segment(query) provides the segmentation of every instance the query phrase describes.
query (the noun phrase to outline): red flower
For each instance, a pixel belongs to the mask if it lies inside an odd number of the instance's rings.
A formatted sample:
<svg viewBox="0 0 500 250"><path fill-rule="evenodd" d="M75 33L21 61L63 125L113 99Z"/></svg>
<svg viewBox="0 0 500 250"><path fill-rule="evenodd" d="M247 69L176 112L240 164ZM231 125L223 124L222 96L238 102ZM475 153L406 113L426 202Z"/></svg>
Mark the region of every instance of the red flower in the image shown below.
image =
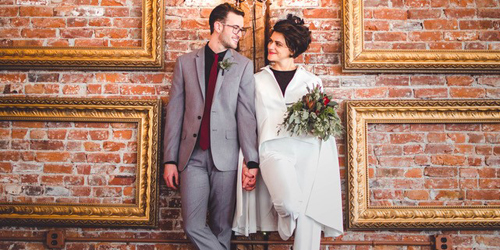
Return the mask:
<svg viewBox="0 0 500 250"><path fill-rule="evenodd" d="M330 101L328 97L328 96L325 95L323 98L324 105L326 106Z"/></svg>

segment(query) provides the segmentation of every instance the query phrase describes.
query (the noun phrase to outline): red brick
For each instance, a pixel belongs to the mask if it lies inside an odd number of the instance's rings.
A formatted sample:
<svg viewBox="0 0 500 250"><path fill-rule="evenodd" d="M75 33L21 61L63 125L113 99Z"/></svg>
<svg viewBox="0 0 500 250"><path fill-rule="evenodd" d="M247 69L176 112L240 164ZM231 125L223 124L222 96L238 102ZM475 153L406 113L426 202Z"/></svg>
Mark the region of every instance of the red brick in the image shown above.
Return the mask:
<svg viewBox="0 0 500 250"><path fill-rule="evenodd" d="M20 9L20 16L54 16L54 10L52 7L40 6L21 6Z"/></svg>
<svg viewBox="0 0 500 250"><path fill-rule="evenodd" d="M30 139L47 139L47 132L46 130L36 129L35 130L31 130L30 133Z"/></svg>
<svg viewBox="0 0 500 250"><path fill-rule="evenodd" d="M45 122L41 122L25 121L13 121L12 124L13 127L33 128L41 128L45 127Z"/></svg>
<svg viewBox="0 0 500 250"><path fill-rule="evenodd" d="M92 38L93 34L94 34L93 30L89 29L86 29L76 28L74 29L68 29L62 30L60 36L63 38Z"/></svg>
<svg viewBox="0 0 500 250"><path fill-rule="evenodd" d="M471 86L474 82L474 78L469 76L446 76L447 85L450 86Z"/></svg>
<svg viewBox="0 0 500 250"><path fill-rule="evenodd" d="M479 34L479 40L484 41L490 41L495 42L500 40L500 32L498 31L481 31Z"/></svg>
<svg viewBox="0 0 500 250"><path fill-rule="evenodd" d="M128 17L130 14L130 12L129 8L125 7L121 8L122 7L113 7L109 8L105 8L105 12L104 16L109 17Z"/></svg>
<svg viewBox="0 0 500 250"><path fill-rule="evenodd" d="M65 162L69 160L70 154L66 152L51 152L47 153L41 152L37 152L36 155L36 161L41 162Z"/></svg>
<svg viewBox="0 0 500 250"><path fill-rule="evenodd" d="M129 34L129 30L125 29L105 28L103 29L95 29L95 38L109 38L114 39L127 38Z"/></svg>
<svg viewBox="0 0 500 250"><path fill-rule="evenodd" d="M127 6L126 0L102 0L100 6Z"/></svg>
<svg viewBox="0 0 500 250"><path fill-rule="evenodd" d="M436 165L459 166L462 166L466 164L466 158L465 156L455 155L434 155L432 156L431 157L431 162Z"/></svg>
<svg viewBox="0 0 500 250"><path fill-rule="evenodd" d="M425 182L425 188L440 189L444 189L457 188L458 186L458 181L453 179L441 179L433 178L431 179L426 179Z"/></svg>
<svg viewBox="0 0 500 250"><path fill-rule="evenodd" d="M13 17L17 16L19 11L19 7L15 6L2 6L0 9L0 17Z"/></svg>
<svg viewBox="0 0 500 250"><path fill-rule="evenodd" d="M67 27L86 27L88 24L88 19L86 18L67 18Z"/></svg>
<svg viewBox="0 0 500 250"><path fill-rule="evenodd" d="M71 164L45 164L43 170L44 173L53 173L68 174L72 174L73 172L73 165Z"/></svg>
<svg viewBox="0 0 500 250"><path fill-rule="evenodd" d="M478 9L478 14L476 15L480 18L500 18L500 9L496 8L487 8L483 9Z"/></svg>
<svg viewBox="0 0 500 250"><path fill-rule="evenodd" d="M440 200L463 200L465 196L465 193L462 191L454 191L442 190L438 192L435 198L435 199Z"/></svg>
<svg viewBox="0 0 500 250"><path fill-rule="evenodd" d="M110 43L111 47L140 47L141 45L141 41L139 40L110 40Z"/></svg>
<svg viewBox="0 0 500 250"><path fill-rule="evenodd" d="M119 187L96 187L98 188L93 188L93 193L95 197L121 197L122 195L122 189Z"/></svg>
<svg viewBox="0 0 500 250"><path fill-rule="evenodd" d="M35 141L31 141L30 144L30 149L33 150L63 150L64 148L64 143L61 141L45 140L37 141L39 140Z"/></svg>
<svg viewBox="0 0 500 250"><path fill-rule="evenodd" d="M416 32L411 32L409 38L412 41L439 41L443 39L443 34L442 32L432 31L414 31Z"/></svg>
<svg viewBox="0 0 500 250"><path fill-rule="evenodd" d="M91 192L91 188L89 187L82 187L78 186L76 187L70 187L71 193L72 196L81 197L85 197L90 196Z"/></svg>
<svg viewBox="0 0 500 250"><path fill-rule="evenodd" d="M498 1L492 0L477 0L476 2L476 6L479 7L498 7L499 5Z"/></svg>
<svg viewBox="0 0 500 250"><path fill-rule="evenodd" d="M115 27L120 28L141 28L142 26L142 22L140 18L115 18L113 23Z"/></svg>
<svg viewBox="0 0 500 250"><path fill-rule="evenodd" d="M375 18L378 19L398 20L406 20L407 18L407 13L405 10L399 9L375 9L373 12Z"/></svg>
<svg viewBox="0 0 500 250"><path fill-rule="evenodd" d="M93 163L119 163L121 162L120 155L116 154L106 153L90 153L88 154L87 155L87 161Z"/></svg>
<svg viewBox="0 0 500 250"><path fill-rule="evenodd" d="M454 7L474 7L475 4L473 3L476 1L472 0L450 0L450 5Z"/></svg>
<svg viewBox="0 0 500 250"><path fill-rule="evenodd" d="M447 18L459 19L474 18L476 14L476 9L472 8L468 8L466 9L445 9L444 12Z"/></svg>
<svg viewBox="0 0 500 250"><path fill-rule="evenodd" d="M87 140L88 138L88 131L86 130L70 130L68 134L68 139L71 140Z"/></svg>
<svg viewBox="0 0 500 250"><path fill-rule="evenodd" d="M11 173L13 169L12 167L12 163L6 162L0 162L0 173Z"/></svg>
<svg viewBox="0 0 500 250"><path fill-rule="evenodd" d="M89 133L91 140L107 140L109 137L109 131L105 130L93 130L95 131L90 131Z"/></svg>
<svg viewBox="0 0 500 250"><path fill-rule="evenodd" d="M450 88L450 97L457 98L481 98L485 97L486 93L485 89L483 88Z"/></svg>
<svg viewBox="0 0 500 250"><path fill-rule="evenodd" d="M339 18L338 12L337 9L304 9L303 13L304 17L307 21L308 18L327 18L334 19ZM367 6L367 2L365 2L365 6ZM385 0L381 0L383 1Z"/></svg>
<svg viewBox="0 0 500 250"><path fill-rule="evenodd" d="M132 185L135 181L135 177L133 176L111 176L108 184L111 185L128 186Z"/></svg>
<svg viewBox="0 0 500 250"><path fill-rule="evenodd" d="M413 166L414 162L414 161L412 157L408 157L402 156L404 157L379 157L379 161L380 165L388 167L408 167Z"/></svg>
<svg viewBox="0 0 500 250"><path fill-rule="evenodd" d="M460 29L463 30L480 30L495 29L495 25L496 26L499 24L491 20L461 20L459 23Z"/></svg>
<svg viewBox="0 0 500 250"><path fill-rule="evenodd" d="M377 87L377 88L357 89L355 91L355 97L358 98L381 98L386 97L388 92L388 88L386 87Z"/></svg>
<svg viewBox="0 0 500 250"><path fill-rule="evenodd" d="M52 28L61 28L66 26L66 20L62 18L32 18L31 21L33 27Z"/></svg>
<svg viewBox="0 0 500 250"><path fill-rule="evenodd" d="M154 95L156 94L155 87L151 86L143 85L125 85L121 87L121 94L124 95Z"/></svg>
<svg viewBox="0 0 500 250"><path fill-rule="evenodd" d="M411 9L409 10L408 11L408 18L411 19L431 19L440 18L442 14L442 11L438 9Z"/></svg>
<svg viewBox="0 0 500 250"><path fill-rule="evenodd" d="M452 153L454 149L453 145L447 144L426 144L425 149L425 153L428 154L437 154Z"/></svg>
<svg viewBox="0 0 500 250"><path fill-rule="evenodd" d="M467 190L466 193L466 199L471 200L500 200L500 191L498 190Z"/></svg>
<svg viewBox="0 0 500 250"><path fill-rule="evenodd" d="M432 50L458 50L462 49L463 46L462 43L458 42L432 42L430 43L429 44L429 48Z"/></svg>
<svg viewBox="0 0 500 250"><path fill-rule="evenodd" d="M455 145L458 143L465 143L466 141L466 135L462 133L449 133L448 132L447 137L453 141Z"/></svg>
<svg viewBox="0 0 500 250"><path fill-rule="evenodd" d="M409 169L409 171L408 169L404 175L405 178L420 178L424 175L422 175L422 170L420 169Z"/></svg>
<svg viewBox="0 0 500 250"><path fill-rule="evenodd" d="M109 141L106 141L103 143L103 147L105 151L118 151L122 150L127 146L123 143Z"/></svg>
<svg viewBox="0 0 500 250"><path fill-rule="evenodd" d="M426 88L422 89L415 89L415 97L418 98L447 98L448 96L448 89L444 88Z"/></svg>
<svg viewBox="0 0 500 250"><path fill-rule="evenodd" d="M405 198L406 198L413 200L428 200L429 198L429 191L425 190L407 190L409 191L405 191Z"/></svg>
<svg viewBox="0 0 500 250"><path fill-rule="evenodd" d="M41 181L43 184L50 185L55 185L62 186L63 184L63 180L64 176L60 175L44 175L46 176L41 176Z"/></svg>
<svg viewBox="0 0 500 250"><path fill-rule="evenodd" d="M135 153L124 153L123 156L123 162L127 164L130 164L137 163L137 154Z"/></svg>
<svg viewBox="0 0 500 250"><path fill-rule="evenodd" d="M401 88L395 89L397 88L393 88L389 89L388 97L391 98L411 98L413 93L411 89Z"/></svg>
<svg viewBox="0 0 500 250"><path fill-rule="evenodd" d="M428 86L429 85L445 85L445 78L441 76L411 76L410 81L411 81L411 85L417 86L422 85Z"/></svg>
<svg viewBox="0 0 500 250"><path fill-rule="evenodd" d="M457 170L457 168L447 167L426 167L424 171L424 175L430 177L456 177L458 173Z"/></svg>
<svg viewBox="0 0 500 250"><path fill-rule="evenodd" d="M84 142L83 144L85 151L100 151L101 149L101 145L99 143L91 142Z"/></svg>
<svg viewBox="0 0 500 250"><path fill-rule="evenodd" d="M55 38L56 36L56 29L23 29L21 32L22 37L25 38Z"/></svg>

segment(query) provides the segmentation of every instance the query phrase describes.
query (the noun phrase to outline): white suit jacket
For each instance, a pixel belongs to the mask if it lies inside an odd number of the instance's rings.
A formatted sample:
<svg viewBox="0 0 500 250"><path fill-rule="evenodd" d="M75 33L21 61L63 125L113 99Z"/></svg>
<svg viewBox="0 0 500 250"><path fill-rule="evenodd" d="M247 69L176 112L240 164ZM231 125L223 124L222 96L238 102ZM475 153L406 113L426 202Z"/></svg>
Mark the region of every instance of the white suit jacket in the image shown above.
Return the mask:
<svg viewBox="0 0 500 250"><path fill-rule="evenodd" d="M272 72L268 65L260 72L255 74L256 94L255 100L257 120L259 147L267 141L290 136L290 134L283 129L278 133L281 124L285 116L287 106L298 101L307 91L306 87L312 88L316 85L322 86L321 79L299 66L293 78L286 89L284 97ZM306 214L321 224L327 237L340 235L343 231L342 200L337 148L334 137L326 141L321 141L317 172L307 205ZM244 235L258 231L277 231L277 215L272 206L271 199L262 178L259 176L257 188L250 192L242 190L241 183L241 171L242 157L240 153L237 195L237 205L233 225L233 229L237 234Z"/></svg>

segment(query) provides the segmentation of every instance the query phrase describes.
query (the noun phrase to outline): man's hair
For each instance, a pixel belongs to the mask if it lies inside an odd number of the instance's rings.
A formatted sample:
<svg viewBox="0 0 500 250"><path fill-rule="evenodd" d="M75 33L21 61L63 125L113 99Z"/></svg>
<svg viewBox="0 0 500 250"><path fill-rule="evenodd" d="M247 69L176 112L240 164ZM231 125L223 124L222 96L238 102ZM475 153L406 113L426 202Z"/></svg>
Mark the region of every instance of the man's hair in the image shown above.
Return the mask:
<svg viewBox="0 0 500 250"><path fill-rule="evenodd" d="M212 11L209 18L210 31L211 35L214 31L214 23L217 21L221 21L221 22L225 21L226 18L229 12L231 12L237 15L244 17L244 11L238 7L232 4L227 3L223 3L215 7Z"/></svg>
<svg viewBox="0 0 500 250"><path fill-rule="evenodd" d="M304 25L304 21L300 18L291 14L287 14L287 19L280 20L273 26L272 32L278 32L283 34L287 46L293 53L292 57L295 58L307 50L308 47L311 42L311 33L308 28Z"/></svg>

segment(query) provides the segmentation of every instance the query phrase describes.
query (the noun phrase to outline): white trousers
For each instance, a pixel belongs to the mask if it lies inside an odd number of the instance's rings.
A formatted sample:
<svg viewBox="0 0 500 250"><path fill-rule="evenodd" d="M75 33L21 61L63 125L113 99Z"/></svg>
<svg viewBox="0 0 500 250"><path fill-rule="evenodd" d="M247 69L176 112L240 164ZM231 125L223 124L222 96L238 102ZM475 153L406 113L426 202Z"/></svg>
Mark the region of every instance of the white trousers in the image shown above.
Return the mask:
<svg viewBox="0 0 500 250"><path fill-rule="evenodd" d="M321 232L321 224L320 224L305 214L308 199L310 195L319 157L319 140L312 138L308 139L292 138L281 138L275 140L267 141L263 143L260 149L260 168L263 179L269 191L273 205L278 215L278 231L282 240L287 240L295 231L294 250L315 250L320 248Z"/></svg>

